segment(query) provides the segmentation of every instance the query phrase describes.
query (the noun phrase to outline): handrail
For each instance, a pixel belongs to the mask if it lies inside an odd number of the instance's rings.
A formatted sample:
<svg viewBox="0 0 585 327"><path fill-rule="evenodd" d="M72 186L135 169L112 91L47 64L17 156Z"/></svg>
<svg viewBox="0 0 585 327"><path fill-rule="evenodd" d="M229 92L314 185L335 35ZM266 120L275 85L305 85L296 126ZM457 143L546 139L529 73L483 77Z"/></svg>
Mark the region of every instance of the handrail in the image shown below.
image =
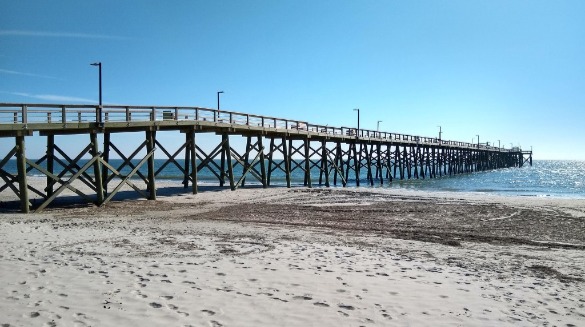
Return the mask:
<svg viewBox="0 0 585 327"><path fill-rule="evenodd" d="M0 103L0 125L15 124L50 123L99 122L166 121L170 120L181 121L202 121L226 124L302 131L339 136L348 136L363 139L396 141L427 145L443 145L477 149L493 150L503 152L517 152L522 150L518 148L506 149L480 144L446 140L436 138L362 129L313 124L305 121L244 113L200 107L178 106L138 106L116 105L102 105L101 110L103 117L99 119L98 114L100 107L96 105L70 104L36 104L14 103Z"/></svg>

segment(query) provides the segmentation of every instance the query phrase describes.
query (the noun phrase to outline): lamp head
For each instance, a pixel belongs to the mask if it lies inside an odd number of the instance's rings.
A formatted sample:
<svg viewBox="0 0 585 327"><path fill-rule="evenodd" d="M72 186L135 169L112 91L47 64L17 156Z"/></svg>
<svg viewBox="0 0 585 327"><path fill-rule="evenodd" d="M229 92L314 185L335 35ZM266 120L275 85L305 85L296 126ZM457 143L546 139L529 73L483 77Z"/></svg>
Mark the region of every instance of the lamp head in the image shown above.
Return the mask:
<svg viewBox="0 0 585 327"><path fill-rule="evenodd" d="M94 63L90 64L90 65L95 66L101 66L101 62L98 62Z"/></svg>

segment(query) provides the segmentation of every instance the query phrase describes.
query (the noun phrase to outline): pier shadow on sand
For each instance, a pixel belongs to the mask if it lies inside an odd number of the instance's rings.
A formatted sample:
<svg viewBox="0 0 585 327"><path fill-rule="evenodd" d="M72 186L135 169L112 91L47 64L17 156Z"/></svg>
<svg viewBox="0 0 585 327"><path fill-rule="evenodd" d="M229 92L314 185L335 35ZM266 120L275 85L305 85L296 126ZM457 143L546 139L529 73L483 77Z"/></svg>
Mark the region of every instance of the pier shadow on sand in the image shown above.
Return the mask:
<svg viewBox="0 0 585 327"><path fill-rule="evenodd" d="M46 208L50 209L56 209L77 208L91 206L95 206L97 201L97 196L94 194L89 195L93 202L86 202L85 199L77 195L60 195ZM191 187L185 188L182 186L165 187L157 188L157 197L170 197L174 196L192 194ZM0 213L21 213L20 205L20 201L16 200L10 200L8 201L0 201ZM139 193L133 190L124 190L118 192L111 201L119 201L144 199ZM198 192L217 192L231 189L228 186L220 187L221 186L206 185L202 186L198 186ZM33 212L43 203L43 199L37 198L30 199L31 207L31 212ZM261 189L262 185L247 185L245 189ZM270 186L273 187L280 187L278 186Z"/></svg>

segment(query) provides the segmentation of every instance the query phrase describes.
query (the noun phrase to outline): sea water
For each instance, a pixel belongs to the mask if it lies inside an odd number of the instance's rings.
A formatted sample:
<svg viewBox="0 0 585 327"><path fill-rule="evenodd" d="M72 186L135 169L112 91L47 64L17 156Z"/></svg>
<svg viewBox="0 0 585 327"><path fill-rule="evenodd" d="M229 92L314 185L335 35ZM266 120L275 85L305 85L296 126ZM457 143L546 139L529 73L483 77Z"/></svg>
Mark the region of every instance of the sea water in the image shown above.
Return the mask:
<svg viewBox="0 0 585 327"><path fill-rule="evenodd" d="M374 187L402 188L429 191L474 192L516 196L544 196L570 198L585 198L585 161L534 160L532 166L527 164L520 168L510 168L421 179L394 179L390 182L386 177L381 185L379 178L374 181ZM175 164L169 163L157 175L157 180L176 180L180 184L184 178L183 172ZM198 174L199 183L203 185L218 185L218 178L211 170L204 168ZM272 165L271 185L286 185L285 172ZM291 175L291 182L293 186L303 185L304 171L296 168ZM16 160L10 160L2 169L12 174L16 174ZM315 166L311 171L313 187L318 187L319 169ZM367 172L362 167L360 187L371 187L369 183L365 178ZM353 171L350 171L347 186L352 187L356 185ZM242 173L242 166L237 164L234 168L234 173L237 181ZM261 184L250 173L246 179L246 184ZM155 170L159 171L166 161L162 159L155 159ZM124 161L117 159L111 159L110 164L116 168L120 167ZM31 170L28 175L35 176L45 176L37 170ZM130 174L131 168L127 166L122 169L122 174ZM146 164L139 171L146 177ZM179 165L184 166L184 159L178 160ZM81 160L79 166L85 164L87 160ZM331 187L333 185L333 176L330 176ZM0 187L4 184L4 180L0 180ZM89 169L88 173L92 175L93 169ZM337 186L342 186L339 178ZM219 160L214 162L219 165ZM60 169L55 169L58 174ZM133 161L135 165L139 162Z"/></svg>

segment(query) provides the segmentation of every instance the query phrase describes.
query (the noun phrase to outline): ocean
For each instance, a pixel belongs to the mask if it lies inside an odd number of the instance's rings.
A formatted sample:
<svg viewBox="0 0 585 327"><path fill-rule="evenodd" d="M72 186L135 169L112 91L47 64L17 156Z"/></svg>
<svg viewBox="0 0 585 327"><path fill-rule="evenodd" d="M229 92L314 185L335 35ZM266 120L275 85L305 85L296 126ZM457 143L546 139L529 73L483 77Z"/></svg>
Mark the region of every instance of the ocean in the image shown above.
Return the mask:
<svg viewBox="0 0 585 327"><path fill-rule="evenodd" d="M510 196L526 196L576 198L585 198L585 161L533 160L533 166L526 165L521 168L511 168L434 178L402 180L395 179L391 182L385 179L382 186L377 180L374 187L399 188L428 191L471 192L476 192ZM157 176L157 180L172 180L183 181L182 173L174 164L168 164ZM218 181L214 174L206 168L198 173L199 185L218 185ZM276 168L271 175L271 185L286 185L284 172ZM303 184L304 172L297 168L292 174L292 186L298 186ZM13 174L16 172L16 160L10 160L2 169ZM311 172L314 187L318 186L319 171L314 167ZM252 184L261 184L249 174L245 183ZM241 175L241 165L233 169L237 180ZM121 160L111 159L110 163L116 168L122 164ZM165 160L157 159L155 163L156 171L164 164ZM355 180L350 173L348 187L355 186ZM361 187L371 187L367 181L363 178L360 182ZM33 176L43 176L40 172L33 170L28 173ZM130 172L130 168L126 167L122 172L126 174ZM146 175L146 165L139 170ZM176 160L182 165L184 160ZM361 174L365 178L365 170ZM87 162L81 159L81 164ZM4 184L0 179L0 186ZM337 187L341 187L340 181Z"/></svg>

